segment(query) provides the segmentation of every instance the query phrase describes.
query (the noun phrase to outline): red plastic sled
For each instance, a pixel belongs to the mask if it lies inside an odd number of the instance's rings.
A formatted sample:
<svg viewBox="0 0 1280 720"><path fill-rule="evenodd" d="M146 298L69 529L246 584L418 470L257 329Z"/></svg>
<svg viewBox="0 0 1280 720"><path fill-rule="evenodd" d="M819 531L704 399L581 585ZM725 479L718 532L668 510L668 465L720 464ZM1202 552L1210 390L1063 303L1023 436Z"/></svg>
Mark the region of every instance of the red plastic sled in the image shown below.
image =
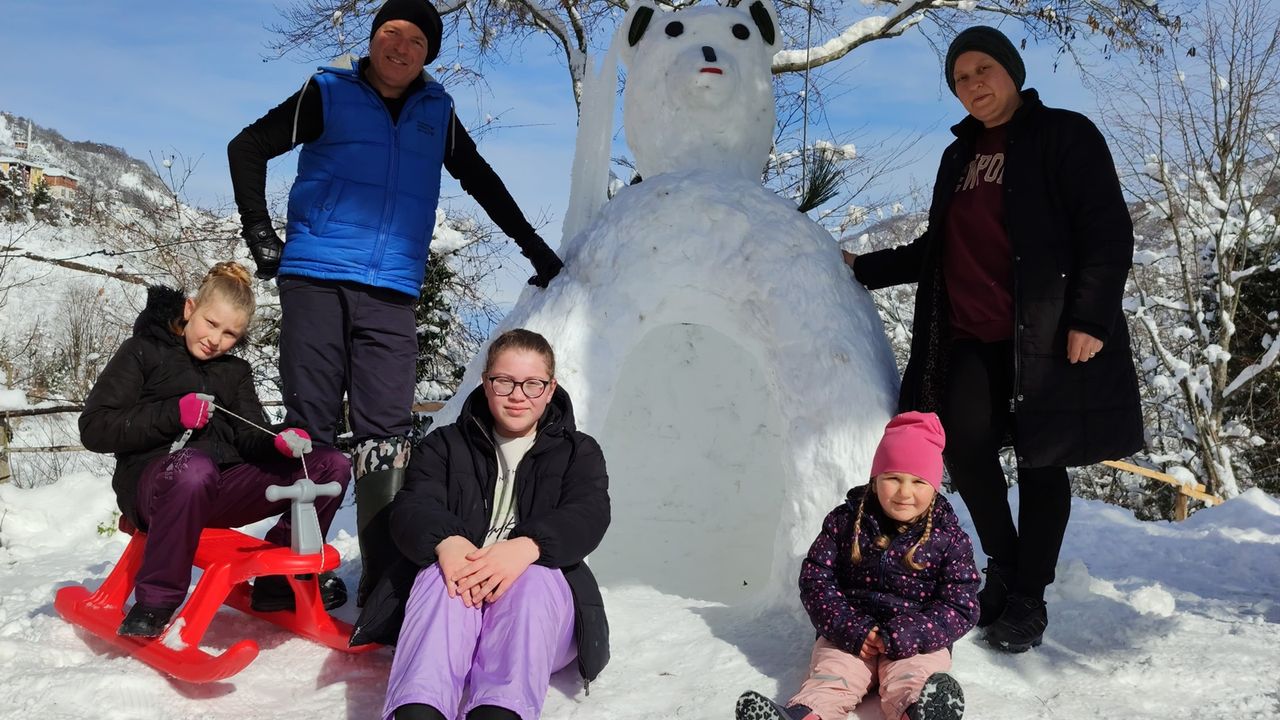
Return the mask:
<svg viewBox="0 0 1280 720"><path fill-rule="evenodd" d="M335 650L362 654L379 646L370 644L354 648L348 646L352 626L330 616L323 606L318 587L318 573L336 568L341 560L338 552L327 544L319 554L299 555L286 548L228 529L206 529L202 534L193 565L205 570L192 594L161 637L151 639L118 636L116 631L124 617L124 604L133 588L143 554L146 535L136 531L116 567L94 593L79 585L66 586L57 592L54 607L66 621L83 628L155 668L178 679L194 683L214 682L235 675L255 659L260 649L254 640L241 640L215 656L198 647L218 608L224 604L289 630ZM249 579L265 575L286 575L295 594L295 611L262 612L251 610ZM298 580L294 574L312 574L309 580Z"/></svg>

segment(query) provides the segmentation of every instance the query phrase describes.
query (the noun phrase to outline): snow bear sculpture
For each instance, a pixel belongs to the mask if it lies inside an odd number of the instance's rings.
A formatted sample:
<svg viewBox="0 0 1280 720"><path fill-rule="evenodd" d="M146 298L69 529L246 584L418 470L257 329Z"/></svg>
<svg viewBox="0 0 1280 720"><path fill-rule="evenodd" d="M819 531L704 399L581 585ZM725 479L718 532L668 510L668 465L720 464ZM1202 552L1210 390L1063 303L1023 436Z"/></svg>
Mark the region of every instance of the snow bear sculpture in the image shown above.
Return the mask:
<svg viewBox="0 0 1280 720"><path fill-rule="evenodd" d="M759 182L769 149L775 110L770 85L770 61L778 42L775 10L766 0L755 0L740 8L700 7L669 14L643 2L631 7L618 34L628 68L624 124L643 182L624 188L560 248L566 267L546 290L527 289L494 333L521 326L545 334L557 352L557 376L574 401L578 427L600 439L609 465L613 525L590 564L605 585L643 584L669 594L729 602L748 599L793 602L797 567L828 511L841 501L849 487L865 482L872 454L896 398L897 370L870 295L852 279L830 234ZM483 353L470 364L461 387L470 389L481 380ZM465 391L442 410L443 422L457 415Z"/></svg>

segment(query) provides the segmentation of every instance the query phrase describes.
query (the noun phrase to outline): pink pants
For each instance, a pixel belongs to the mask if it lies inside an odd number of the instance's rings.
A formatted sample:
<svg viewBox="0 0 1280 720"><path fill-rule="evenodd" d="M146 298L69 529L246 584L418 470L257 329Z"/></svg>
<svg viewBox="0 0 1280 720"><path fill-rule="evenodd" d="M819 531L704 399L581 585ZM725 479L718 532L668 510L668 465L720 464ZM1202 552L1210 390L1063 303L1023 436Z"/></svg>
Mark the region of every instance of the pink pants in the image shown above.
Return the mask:
<svg viewBox="0 0 1280 720"><path fill-rule="evenodd" d="M946 649L893 661L880 654L868 661L839 649L820 636L812 652L809 675L795 696L788 701L787 706L799 704L807 706L824 720L844 720L870 690L878 685L884 717L888 720L900 720L910 705L916 701L927 678L934 673L948 670L951 665L951 653Z"/></svg>

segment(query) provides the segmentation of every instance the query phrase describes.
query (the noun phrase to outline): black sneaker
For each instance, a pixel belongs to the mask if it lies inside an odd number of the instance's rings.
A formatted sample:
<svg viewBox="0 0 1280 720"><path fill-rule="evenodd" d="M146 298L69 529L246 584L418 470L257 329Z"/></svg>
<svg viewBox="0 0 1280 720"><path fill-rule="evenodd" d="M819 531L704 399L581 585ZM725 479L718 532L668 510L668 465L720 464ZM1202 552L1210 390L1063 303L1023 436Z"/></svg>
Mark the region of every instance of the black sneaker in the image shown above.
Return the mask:
<svg viewBox="0 0 1280 720"><path fill-rule="evenodd" d="M1005 611L996 622L987 629L985 640L995 648L1006 652L1021 653L1041 644L1047 624L1047 608L1044 601L1014 593L1009 596Z"/></svg>
<svg viewBox="0 0 1280 720"><path fill-rule="evenodd" d="M980 611L977 627L984 628L996 622L1003 613L1008 602L1009 586L1014 578L1011 570L998 564L989 557L987 567L982 571L986 576L986 580L978 595Z"/></svg>
<svg viewBox="0 0 1280 720"><path fill-rule="evenodd" d="M736 720L802 720L813 712L804 705L785 707L753 691L747 691L740 696L736 704Z"/></svg>
<svg viewBox="0 0 1280 720"><path fill-rule="evenodd" d="M907 720L959 720L964 714L964 695L961 687L954 677L946 673L940 672L933 674L926 680L918 700L906 709Z"/></svg>
<svg viewBox="0 0 1280 720"><path fill-rule="evenodd" d="M260 612L269 612L293 610L295 606L293 591L286 577L278 575L260 576L254 580L251 597L251 609ZM347 590L344 582L332 572L325 572L319 576L319 588L324 610L332 610L341 606L347 602ZM298 576L305 579L311 576Z"/></svg>
<svg viewBox="0 0 1280 720"><path fill-rule="evenodd" d="M154 638L161 635L175 612L176 608L163 608L151 607L135 603L124 618L117 630L118 635L127 637Z"/></svg>

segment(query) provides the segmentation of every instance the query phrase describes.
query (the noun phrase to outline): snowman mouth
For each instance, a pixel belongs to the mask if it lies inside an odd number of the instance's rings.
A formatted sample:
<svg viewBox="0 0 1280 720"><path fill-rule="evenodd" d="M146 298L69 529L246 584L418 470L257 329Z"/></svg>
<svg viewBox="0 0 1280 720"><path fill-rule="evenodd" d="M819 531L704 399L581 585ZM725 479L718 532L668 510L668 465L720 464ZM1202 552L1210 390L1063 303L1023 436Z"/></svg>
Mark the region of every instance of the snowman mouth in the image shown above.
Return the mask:
<svg viewBox="0 0 1280 720"><path fill-rule="evenodd" d="M723 70L719 68L713 67L705 67L699 70L700 73L719 74L723 75Z"/></svg>

